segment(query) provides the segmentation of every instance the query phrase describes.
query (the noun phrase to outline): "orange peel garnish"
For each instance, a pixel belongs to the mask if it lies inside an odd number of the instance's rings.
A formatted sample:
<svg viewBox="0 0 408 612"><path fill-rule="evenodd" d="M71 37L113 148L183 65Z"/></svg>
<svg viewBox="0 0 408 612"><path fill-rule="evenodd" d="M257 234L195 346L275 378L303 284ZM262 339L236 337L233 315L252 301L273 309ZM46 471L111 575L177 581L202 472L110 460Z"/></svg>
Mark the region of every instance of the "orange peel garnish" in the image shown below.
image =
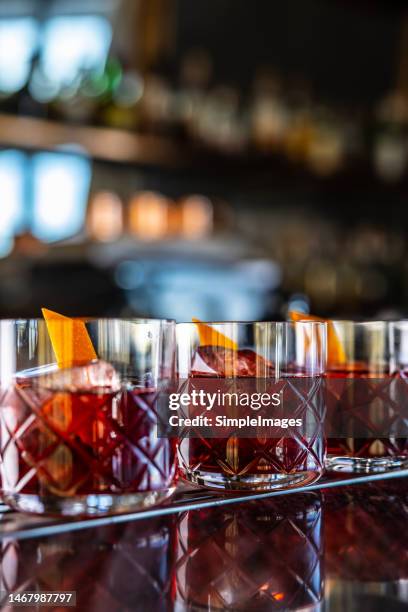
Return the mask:
<svg viewBox="0 0 408 612"><path fill-rule="evenodd" d="M237 342L234 341L209 325L200 321L200 320L192 317L192 321L197 325L199 336L201 346L217 346L232 350L237 351L239 347Z"/></svg>
<svg viewBox="0 0 408 612"><path fill-rule="evenodd" d="M42 307L42 313L46 323L51 342L57 361L58 367L61 368L82 365L98 358L85 325L85 322L79 319L73 319Z"/></svg>
<svg viewBox="0 0 408 612"><path fill-rule="evenodd" d="M295 322L304 321L327 322L327 358L329 366L336 366L346 364L346 354L343 346L335 328L333 321L320 317L296 311L289 311L289 318Z"/></svg>

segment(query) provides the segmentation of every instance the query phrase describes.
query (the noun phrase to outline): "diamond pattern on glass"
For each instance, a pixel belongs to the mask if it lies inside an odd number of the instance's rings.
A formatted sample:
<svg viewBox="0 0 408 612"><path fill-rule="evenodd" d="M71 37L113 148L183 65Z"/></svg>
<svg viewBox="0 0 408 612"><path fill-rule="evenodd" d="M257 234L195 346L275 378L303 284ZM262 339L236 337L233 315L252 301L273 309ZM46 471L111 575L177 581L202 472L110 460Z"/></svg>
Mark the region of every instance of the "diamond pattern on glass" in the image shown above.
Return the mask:
<svg viewBox="0 0 408 612"><path fill-rule="evenodd" d="M4 396L0 414L0 436L2 481L4 490L13 493L51 493L61 496L109 492L119 493L157 490L170 485L175 469L175 452L173 440L156 438L156 392L90 393L45 392L17 385Z"/></svg>
<svg viewBox="0 0 408 612"><path fill-rule="evenodd" d="M275 438L268 438L262 430L257 438L206 438L196 429L197 438L182 438L179 445L179 456L181 464L189 470L220 471L227 476L239 476L252 474L291 473L302 471L322 471L325 447L323 434L325 410L322 378L306 378L282 379L281 385L285 406L285 412L296 418L301 418L307 431L307 437L300 432L289 437Z"/></svg>
<svg viewBox="0 0 408 612"><path fill-rule="evenodd" d="M198 607L215 610L257 610L261 611L294 609L318 603L322 597L322 528L320 500L318 496L299 496L292 503L271 501L251 503L229 509L214 509L186 513L180 516L178 524L178 549L176 566L177 588L177 602L187 609Z"/></svg>

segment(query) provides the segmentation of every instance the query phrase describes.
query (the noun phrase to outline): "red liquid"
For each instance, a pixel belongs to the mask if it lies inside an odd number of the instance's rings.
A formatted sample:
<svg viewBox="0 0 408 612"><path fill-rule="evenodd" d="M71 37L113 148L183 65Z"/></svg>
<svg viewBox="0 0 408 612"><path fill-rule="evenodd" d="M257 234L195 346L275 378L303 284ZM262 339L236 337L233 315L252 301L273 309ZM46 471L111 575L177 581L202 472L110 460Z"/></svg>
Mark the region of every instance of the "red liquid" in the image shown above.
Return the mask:
<svg viewBox="0 0 408 612"><path fill-rule="evenodd" d="M257 437L245 438L232 437L226 438L186 438L180 442L180 452L183 458L183 463L191 470L199 469L205 472L214 473L221 473L226 476L259 475L304 472L320 472L323 468L325 445L322 426L321 422L317 422L312 436L306 438L298 433L296 437L285 437L283 432L281 437L267 437L267 432L263 428ZM310 408L309 404L304 404L297 394L291 392L291 384L289 380L282 384L282 391L285 395L286 408L290 405L288 412L306 420L306 415ZM316 385L316 378L296 379L296 388L300 389L300 380L303 382L303 392L306 396L308 391L313 385L318 393L321 385Z"/></svg>
<svg viewBox="0 0 408 612"><path fill-rule="evenodd" d="M286 414L294 415L298 418L315 420L307 438L299 429L293 437L285 436L284 430L281 437L269 437L264 427L257 436L241 438L235 436L206 438L197 433L198 437L183 438L179 444L179 456L182 469L190 473L216 474L228 478L261 477L267 475L304 473L311 482L323 469L325 450L325 444L323 432L323 407L321 403L321 379L314 377L294 376L279 380L279 386L283 399ZM237 351L215 347L206 346L198 349L197 353L201 359L215 374L210 378L225 378L229 376L244 379L261 377L273 379L275 375L273 366L250 350L246 349ZM208 373L198 370L192 370L190 378L209 377ZM268 417L274 416L272 410Z"/></svg>
<svg viewBox="0 0 408 612"><path fill-rule="evenodd" d="M336 437L327 436L328 454L332 456L344 456L364 458L375 458L402 456L408 455L408 438L391 435L395 420L398 416L399 396L397 384L401 392L401 379L396 375L371 373L367 368L359 367L354 370L348 369L334 371L327 374L327 417L330 421L334 431L348 432L348 436ZM360 423L364 423L364 430L368 434L364 437L353 436L353 427L358 427ZM390 435L383 434L389 431Z"/></svg>
<svg viewBox="0 0 408 612"><path fill-rule="evenodd" d="M284 499L250 502L243 505L220 508L213 508L181 514L178 520L179 528L177 570L177 600L182 610L224 610L264 612L282 610L314 609L322 597L323 589L321 560L323 555L321 503L318 496L295 495L290 502Z"/></svg>
<svg viewBox="0 0 408 612"><path fill-rule="evenodd" d="M66 496L97 494L119 494L161 490L171 485L175 469L175 446L172 440L156 438L156 405L157 393L154 389L142 390L137 389L116 393L102 389L82 392L51 391L34 387L28 380L21 380L5 394L1 401L0 417L1 431L2 489L7 492L25 494Z"/></svg>

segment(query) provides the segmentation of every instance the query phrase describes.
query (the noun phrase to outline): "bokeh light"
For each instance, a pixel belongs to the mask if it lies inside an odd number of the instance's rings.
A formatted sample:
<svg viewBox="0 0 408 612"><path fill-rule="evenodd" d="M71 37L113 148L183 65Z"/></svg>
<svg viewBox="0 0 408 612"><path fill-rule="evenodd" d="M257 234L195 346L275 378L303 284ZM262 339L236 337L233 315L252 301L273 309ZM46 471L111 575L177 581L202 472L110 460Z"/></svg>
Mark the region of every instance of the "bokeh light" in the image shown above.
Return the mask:
<svg viewBox="0 0 408 612"><path fill-rule="evenodd" d="M33 158L33 216L32 231L35 236L47 242L60 240L72 236L81 230L84 222L91 175L91 163L86 157L59 153L40 153Z"/></svg>
<svg viewBox="0 0 408 612"><path fill-rule="evenodd" d="M146 240L157 240L166 236L168 232L168 211L170 203L169 200L160 194L153 192L143 192L136 195L130 202L129 217L129 228L131 233L141 239Z"/></svg>
<svg viewBox="0 0 408 612"><path fill-rule="evenodd" d="M43 37L43 48L41 61L44 73L48 79L61 85L72 83L78 75L81 70L88 70L103 69L106 61L112 38L112 30L108 20L100 16L58 16L48 20L45 26Z"/></svg>
<svg viewBox="0 0 408 612"><path fill-rule="evenodd" d="M38 38L38 26L36 21L30 17L22 17L20 18L12 18L0 20L0 94L11 94L21 89L27 81L30 69L30 63L33 55L36 49Z"/></svg>
<svg viewBox="0 0 408 612"><path fill-rule="evenodd" d="M118 196L114 193L102 191L95 194L90 203L87 222L87 229L90 236L98 241L107 242L113 241L119 238L123 229L123 209L122 202Z"/></svg>

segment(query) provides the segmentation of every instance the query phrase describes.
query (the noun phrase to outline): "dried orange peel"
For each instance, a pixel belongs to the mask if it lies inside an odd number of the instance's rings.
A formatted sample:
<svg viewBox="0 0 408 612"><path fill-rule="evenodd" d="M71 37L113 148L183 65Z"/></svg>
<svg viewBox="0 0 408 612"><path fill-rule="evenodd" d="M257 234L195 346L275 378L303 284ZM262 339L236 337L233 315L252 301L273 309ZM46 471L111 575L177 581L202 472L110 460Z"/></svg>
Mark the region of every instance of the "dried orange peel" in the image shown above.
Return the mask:
<svg viewBox="0 0 408 612"><path fill-rule="evenodd" d="M346 354L343 346L335 328L333 321L324 318L311 315L296 311L289 311L289 319L294 322L303 321L327 322L327 358L329 366L338 366L346 363Z"/></svg>
<svg viewBox="0 0 408 612"><path fill-rule="evenodd" d="M192 317L192 321L197 325L199 336L201 346L217 346L236 351L238 350L238 343L234 341L220 332L215 329L211 326L202 322L198 319Z"/></svg>
<svg viewBox="0 0 408 612"><path fill-rule="evenodd" d="M42 307L42 313L46 323L49 335L59 368L71 367L85 364L98 358L94 348L90 337L86 328L85 322L79 319L73 319Z"/></svg>

